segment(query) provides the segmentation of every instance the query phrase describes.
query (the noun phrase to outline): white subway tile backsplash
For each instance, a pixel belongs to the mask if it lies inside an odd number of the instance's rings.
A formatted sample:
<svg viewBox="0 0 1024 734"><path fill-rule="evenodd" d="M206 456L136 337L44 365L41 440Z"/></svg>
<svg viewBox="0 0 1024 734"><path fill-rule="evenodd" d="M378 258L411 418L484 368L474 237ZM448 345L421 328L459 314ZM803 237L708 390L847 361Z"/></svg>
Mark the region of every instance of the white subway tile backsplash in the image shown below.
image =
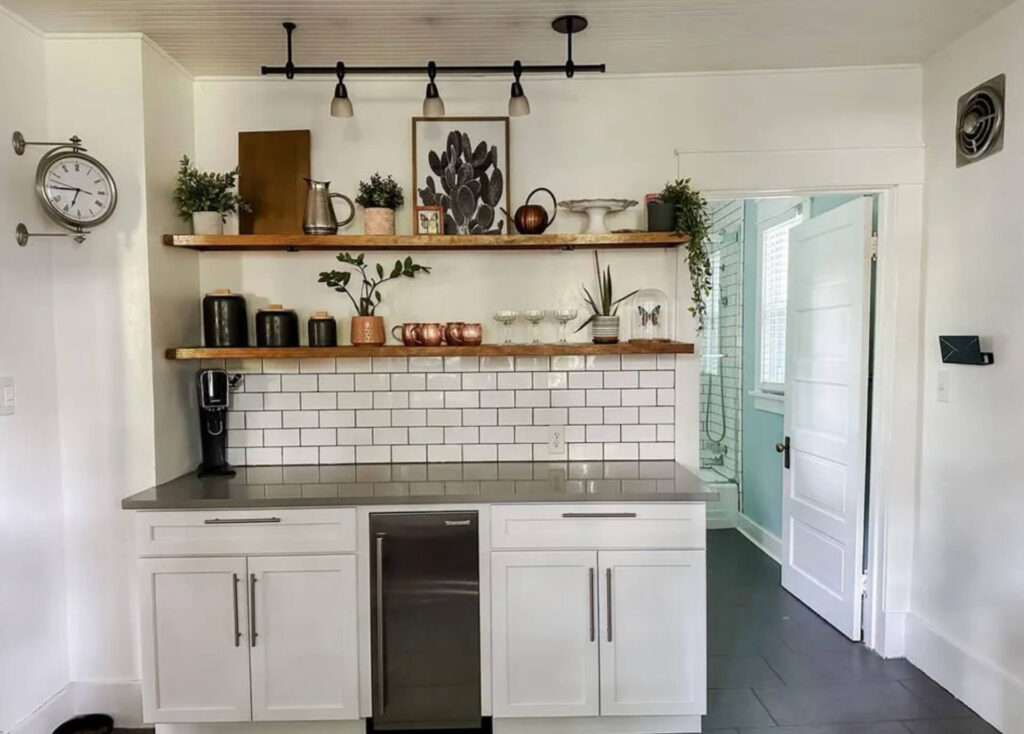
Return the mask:
<svg viewBox="0 0 1024 734"><path fill-rule="evenodd" d="M515 441L518 444L531 443L548 443L548 430L546 426L531 426L517 426L515 429Z"/></svg>
<svg viewBox="0 0 1024 734"><path fill-rule="evenodd" d="M247 414L243 412L229 411L227 414L227 428L230 430L238 430L245 429L245 417Z"/></svg>
<svg viewBox="0 0 1024 734"><path fill-rule="evenodd" d="M372 442L372 429L366 428L339 428L336 432L336 438L338 445L370 445Z"/></svg>
<svg viewBox="0 0 1024 734"><path fill-rule="evenodd" d="M586 358L586 370L592 370L609 371L622 369L620 357L616 355L588 355Z"/></svg>
<svg viewBox="0 0 1024 734"><path fill-rule="evenodd" d="M480 442L489 444L513 443L515 439L515 428L511 426L486 426L480 428Z"/></svg>
<svg viewBox="0 0 1024 734"><path fill-rule="evenodd" d="M407 409L409 406L409 393L403 392L375 392L373 395L373 407L376 409Z"/></svg>
<svg viewBox="0 0 1024 734"><path fill-rule="evenodd" d="M462 380L462 390L493 390L497 388L497 374L492 372L481 372L477 373L468 373L463 375Z"/></svg>
<svg viewBox="0 0 1024 734"><path fill-rule="evenodd" d="M249 374L244 377L244 391L250 393L281 392L281 375Z"/></svg>
<svg viewBox="0 0 1024 734"><path fill-rule="evenodd" d="M532 425L532 409L528 408L503 408L498 410L498 421L499 425Z"/></svg>
<svg viewBox="0 0 1024 734"><path fill-rule="evenodd" d="M287 374L299 372L299 359L264 359L262 368L263 374Z"/></svg>
<svg viewBox="0 0 1024 734"><path fill-rule="evenodd" d="M515 406L515 392L511 390L496 390L494 391L482 391L480 395L480 404L481 408L507 408Z"/></svg>
<svg viewBox="0 0 1024 734"><path fill-rule="evenodd" d="M619 406L621 403L621 392L617 390L594 389L586 391L586 396L587 406Z"/></svg>
<svg viewBox="0 0 1024 734"><path fill-rule="evenodd" d="M462 423L466 426L497 426L497 410L493 408L485 408L483 409L469 409L463 410Z"/></svg>
<svg viewBox="0 0 1024 734"><path fill-rule="evenodd" d="M640 373L640 387L645 388L672 388L674 385L674 371L662 370L660 371L645 371Z"/></svg>
<svg viewBox="0 0 1024 734"><path fill-rule="evenodd" d="M653 389L629 389L621 391L621 404L624 406L653 406L657 404L657 392Z"/></svg>
<svg viewBox="0 0 1024 734"><path fill-rule="evenodd" d="M397 444L402 445L408 444L408 428L402 427L389 427L385 428L372 428L373 445L393 445Z"/></svg>
<svg viewBox="0 0 1024 734"><path fill-rule="evenodd" d="M604 458L604 449L603 444L592 444L579 443L568 445L568 457L570 461L602 461Z"/></svg>
<svg viewBox="0 0 1024 734"><path fill-rule="evenodd" d="M227 448L226 457L229 464L233 466L244 466L246 463L246 449L242 448Z"/></svg>
<svg viewBox="0 0 1024 734"><path fill-rule="evenodd" d="M448 391L461 390L461 374L444 373L435 373L426 375L426 387L428 391Z"/></svg>
<svg viewBox="0 0 1024 734"><path fill-rule="evenodd" d="M391 376L391 389L395 391L422 391L426 389L426 378L425 374L419 373L412 373L408 374L396 374Z"/></svg>
<svg viewBox="0 0 1024 734"><path fill-rule="evenodd" d="M548 356L517 356L515 359L515 370L521 372L546 371L550 369L550 361Z"/></svg>
<svg viewBox="0 0 1024 734"><path fill-rule="evenodd" d="M492 444L476 444L474 445L466 445L462 446L463 462L490 462L497 461L497 446Z"/></svg>
<svg viewBox="0 0 1024 734"><path fill-rule="evenodd" d="M483 371L496 372L509 372L514 370L514 358L510 356L486 356L481 358L480 363L480 368Z"/></svg>
<svg viewBox="0 0 1024 734"><path fill-rule="evenodd" d="M229 447L245 448L254 447L258 447L263 445L263 432L259 430L238 430L229 432L227 442Z"/></svg>
<svg viewBox="0 0 1024 734"><path fill-rule="evenodd" d="M245 413L245 427L251 429L272 429L281 428L281 413L276 411L257 411Z"/></svg>
<svg viewBox="0 0 1024 734"><path fill-rule="evenodd" d="M515 372L503 373L498 375L497 384L499 390L519 390L532 388L532 377L529 373Z"/></svg>
<svg viewBox="0 0 1024 734"><path fill-rule="evenodd" d="M616 425L590 425L586 427L586 439L587 443L612 443L619 442L621 439L620 427Z"/></svg>
<svg viewBox="0 0 1024 734"><path fill-rule="evenodd" d="M604 459L607 461L636 461L639 457L638 444L632 443L608 443L604 445Z"/></svg>
<svg viewBox="0 0 1024 734"><path fill-rule="evenodd" d="M675 391L673 388L657 389L657 405L666 407L675 405Z"/></svg>
<svg viewBox="0 0 1024 734"><path fill-rule="evenodd" d="M450 391L445 393L444 403L446 409L474 409L479 407L479 392L464 389L459 391Z"/></svg>
<svg viewBox="0 0 1024 734"><path fill-rule="evenodd" d="M639 373L635 371L612 371L604 373L604 388L616 388L620 389L637 388L639 385Z"/></svg>
<svg viewBox="0 0 1024 734"><path fill-rule="evenodd" d="M462 447L459 445L440 445L435 444L427 446L427 461L439 463L453 463L462 461Z"/></svg>
<svg viewBox="0 0 1024 734"><path fill-rule="evenodd" d="M303 373L315 373L319 374L336 372L336 360L333 358L305 358L299 360L299 371ZM315 460L310 463L317 463Z"/></svg>
<svg viewBox="0 0 1024 734"><path fill-rule="evenodd" d="M411 409L403 410L392 410L392 425L408 427L417 426L426 426L426 410L420 409Z"/></svg>
<svg viewBox="0 0 1024 734"><path fill-rule="evenodd" d="M639 411L639 419L641 423L674 423L674 407L641 407Z"/></svg>
<svg viewBox="0 0 1024 734"><path fill-rule="evenodd" d="M639 446L639 458L642 460L669 460L674 459L675 451L674 443L641 443Z"/></svg>
<svg viewBox="0 0 1024 734"><path fill-rule="evenodd" d="M426 446L420 445L411 445L397 446L392 446L391 453L391 460L395 463L425 463L427 457Z"/></svg>
<svg viewBox="0 0 1024 734"><path fill-rule="evenodd" d="M610 407L604 409L603 422L611 424L630 424L639 422L638 407Z"/></svg>
<svg viewBox="0 0 1024 734"><path fill-rule="evenodd" d="M355 462L355 451L352 445L319 447L319 464L350 464Z"/></svg>
<svg viewBox="0 0 1024 734"><path fill-rule="evenodd" d="M532 446L529 444L503 444L498 446L498 461L532 461Z"/></svg>
<svg viewBox="0 0 1024 734"><path fill-rule="evenodd" d="M461 411L454 409L433 409L427 411L427 422L428 426L457 426L461 425Z"/></svg>
<svg viewBox="0 0 1024 734"><path fill-rule="evenodd" d="M466 444L479 442L479 428L475 427L446 427L444 430L444 439L446 444Z"/></svg>
<svg viewBox="0 0 1024 734"><path fill-rule="evenodd" d="M653 370L657 369L657 360L656 355L622 355L622 369L637 370Z"/></svg>
<svg viewBox="0 0 1024 734"><path fill-rule="evenodd" d="M281 376L281 384L283 392L315 392L326 388L319 386L317 374L295 374Z"/></svg>
<svg viewBox="0 0 1024 734"><path fill-rule="evenodd" d="M445 372L475 372L480 370L479 357L465 356L454 356L450 357L444 357L444 366Z"/></svg>
<svg viewBox="0 0 1024 734"><path fill-rule="evenodd" d="M343 428L355 427L355 410L335 410L333 411L322 411L317 414L312 412L310 415L319 415L319 426L314 425L297 426L301 427Z"/></svg>
<svg viewBox="0 0 1024 734"><path fill-rule="evenodd" d="M272 448L246 448L246 455L245 464L250 466L273 465L280 465L282 462L282 449L277 446Z"/></svg>
<svg viewBox="0 0 1024 734"><path fill-rule="evenodd" d="M298 429L301 434L299 443L303 446L314 446L335 445L337 442L337 433L336 429L328 428L311 428L309 429Z"/></svg>
<svg viewBox="0 0 1024 734"><path fill-rule="evenodd" d="M674 370L676 366L676 355L667 354L665 355L657 355L657 365L658 369L663 369Z"/></svg>
<svg viewBox="0 0 1024 734"><path fill-rule="evenodd" d="M386 427L391 425L391 410L358 410L356 413L356 425L359 427Z"/></svg>
<svg viewBox="0 0 1024 734"><path fill-rule="evenodd" d="M569 422L572 424L581 424L585 425L602 423L604 419L603 410L598 407L575 407L569 409Z"/></svg>
<svg viewBox="0 0 1024 734"><path fill-rule="evenodd" d="M585 369L585 358L581 355L564 355L562 356L555 356L551 358L551 370L572 371Z"/></svg>
<svg viewBox="0 0 1024 734"><path fill-rule="evenodd" d="M311 392L311 393L301 393L301 406L302 410L328 410L337 408L337 393L327 393Z"/></svg>
<svg viewBox="0 0 1024 734"><path fill-rule="evenodd" d="M584 390L553 390L551 393L551 407L580 407L585 405L586 394Z"/></svg>
<svg viewBox="0 0 1024 734"><path fill-rule="evenodd" d="M568 387L571 389L601 389L604 385L604 376L602 372L570 372L568 375Z"/></svg>
<svg viewBox="0 0 1024 734"><path fill-rule="evenodd" d="M353 392L351 393L338 393L336 403L337 409L346 409L350 410L359 409L369 409L373 407L373 393L367 392Z"/></svg>
<svg viewBox="0 0 1024 734"><path fill-rule="evenodd" d="M370 358L337 358L336 363L336 371L339 373L367 373L371 372L371 362Z"/></svg>
<svg viewBox="0 0 1024 734"><path fill-rule="evenodd" d="M533 374L533 388L538 390L559 389L563 389L567 388L567 372L538 372Z"/></svg>
<svg viewBox="0 0 1024 734"><path fill-rule="evenodd" d="M417 427L409 429L409 442L412 444L440 444L444 442L444 437L443 428L439 427Z"/></svg>
<svg viewBox="0 0 1024 734"><path fill-rule="evenodd" d="M300 409L300 395L296 393L284 392L280 393L268 393L264 395L264 410L294 410L296 411Z"/></svg>
<svg viewBox="0 0 1024 734"><path fill-rule="evenodd" d="M318 380L319 390L323 392L351 392L354 388L354 375L350 374L320 374Z"/></svg>
<svg viewBox="0 0 1024 734"><path fill-rule="evenodd" d="M305 447L292 446L283 448L283 462L287 465L313 465L319 463L319 449L316 447Z"/></svg>
<svg viewBox="0 0 1024 734"><path fill-rule="evenodd" d="M653 442L657 441L657 427L653 425L623 425L621 429L621 440L625 442Z"/></svg>
<svg viewBox="0 0 1024 734"><path fill-rule="evenodd" d="M439 357L409 357L408 367L410 372L440 372L444 370L443 358Z"/></svg>
<svg viewBox="0 0 1024 734"><path fill-rule="evenodd" d="M534 424L544 426L564 426L568 421L568 409L563 407L558 408L535 408L533 418Z"/></svg>
<svg viewBox="0 0 1024 734"><path fill-rule="evenodd" d="M586 432L586 426L582 425L567 425L565 428L565 443L584 443L586 440L585 436Z"/></svg>
<svg viewBox="0 0 1024 734"><path fill-rule="evenodd" d="M374 357L371 362L373 372L384 372L391 373L408 371L408 359L405 357Z"/></svg>
<svg viewBox="0 0 1024 734"><path fill-rule="evenodd" d="M444 404L444 393L440 391L433 391L431 392L416 392L410 393L409 407L416 409L443 408Z"/></svg>
<svg viewBox="0 0 1024 734"><path fill-rule="evenodd" d="M263 410L264 406L264 395L257 393L232 393L230 396L230 407L236 411L242 411Z"/></svg>
<svg viewBox="0 0 1024 734"><path fill-rule="evenodd" d="M300 443L300 429L272 429L264 431L264 446L298 446Z"/></svg>
<svg viewBox="0 0 1024 734"><path fill-rule="evenodd" d="M669 424L665 425L657 425L657 442L670 442L674 441L674 424Z"/></svg>
<svg viewBox="0 0 1024 734"><path fill-rule="evenodd" d="M550 393L545 390L517 390L515 394L516 408L538 407L550 407Z"/></svg>
<svg viewBox="0 0 1024 734"><path fill-rule="evenodd" d="M354 389L357 391L386 391L390 390L390 374L375 374L359 374L355 375Z"/></svg>
<svg viewBox="0 0 1024 734"><path fill-rule="evenodd" d="M391 446L356 446L356 462L370 464L386 464L391 462Z"/></svg>

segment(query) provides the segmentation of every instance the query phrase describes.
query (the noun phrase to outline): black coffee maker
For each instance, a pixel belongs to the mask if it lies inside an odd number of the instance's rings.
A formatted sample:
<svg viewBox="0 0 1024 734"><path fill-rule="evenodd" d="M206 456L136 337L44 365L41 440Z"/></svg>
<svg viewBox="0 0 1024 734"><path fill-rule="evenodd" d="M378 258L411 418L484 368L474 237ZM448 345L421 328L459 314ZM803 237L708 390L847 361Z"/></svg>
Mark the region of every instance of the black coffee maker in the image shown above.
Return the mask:
<svg viewBox="0 0 1024 734"><path fill-rule="evenodd" d="M210 476L232 476L236 474L227 461L227 414L230 398L230 379L228 373L222 370L199 370L197 381L202 459L198 472L199 477Z"/></svg>

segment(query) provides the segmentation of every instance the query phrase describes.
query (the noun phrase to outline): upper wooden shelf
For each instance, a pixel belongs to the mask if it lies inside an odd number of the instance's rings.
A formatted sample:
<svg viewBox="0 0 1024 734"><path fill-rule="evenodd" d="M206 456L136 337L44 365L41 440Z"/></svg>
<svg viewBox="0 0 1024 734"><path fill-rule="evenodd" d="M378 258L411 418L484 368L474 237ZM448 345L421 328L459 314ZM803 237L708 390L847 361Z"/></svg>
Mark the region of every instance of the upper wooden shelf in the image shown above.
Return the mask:
<svg viewBox="0 0 1024 734"><path fill-rule="evenodd" d="M478 346L460 346L412 347L403 345L275 348L267 347L223 348L190 347L166 349L166 358L176 360L222 359L350 358L373 357L445 356L543 356L588 355L681 354L694 354L693 343L669 341L650 342L625 342L609 345L587 343L547 344L485 344Z"/></svg>
<svg viewBox="0 0 1024 734"><path fill-rule="evenodd" d="M689 238L663 232L631 232L600 234L482 235L375 236L355 234L333 235L260 234L254 235L164 235L164 245L204 251L240 252L245 251L326 251L361 250L369 251L414 250L486 251L547 250L585 248L639 248L676 247L689 241Z"/></svg>

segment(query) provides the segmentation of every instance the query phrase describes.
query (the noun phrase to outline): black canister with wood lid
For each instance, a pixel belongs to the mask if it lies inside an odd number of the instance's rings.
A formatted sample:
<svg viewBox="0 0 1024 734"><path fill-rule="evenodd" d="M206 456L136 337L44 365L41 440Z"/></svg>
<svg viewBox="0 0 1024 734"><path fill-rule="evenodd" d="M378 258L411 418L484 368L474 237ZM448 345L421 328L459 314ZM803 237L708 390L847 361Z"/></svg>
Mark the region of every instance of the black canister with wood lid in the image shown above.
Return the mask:
<svg viewBox="0 0 1024 734"><path fill-rule="evenodd" d="M264 347L298 347L300 343L298 320L296 313L292 310L286 309L280 304L270 304L266 309L262 309L257 312L255 320L256 326L256 338L257 346Z"/></svg>
<svg viewBox="0 0 1024 734"><path fill-rule="evenodd" d="M202 305L204 339L206 347L247 347L249 343L247 308L245 298L226 289L221 289L205 295Z"/></svg>

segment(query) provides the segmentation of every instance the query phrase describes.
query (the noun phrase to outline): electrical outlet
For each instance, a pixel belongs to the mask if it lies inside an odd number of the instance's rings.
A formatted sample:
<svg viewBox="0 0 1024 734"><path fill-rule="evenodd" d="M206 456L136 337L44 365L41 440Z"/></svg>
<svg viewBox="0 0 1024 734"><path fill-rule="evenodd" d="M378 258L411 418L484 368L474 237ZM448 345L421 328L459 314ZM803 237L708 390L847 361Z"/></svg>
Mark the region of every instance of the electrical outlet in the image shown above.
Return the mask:
<svg viewBox="0 0 1024 734"><path fill-rule="evenodd" d="M12 377L0 377L0 416L15 414L15 398L14 381Z"/></svg>
<svg viewBox="0 0 1024 734"><path fill-rule="evenodd" d="M937 374L937 400L941 403L949 403L950 395L950 376L948 371L944 370L940 370Z"/></svg>
<svg viewBox="0 0 1024 734"><path fill-rule="evenodd" d="M558 456L565 455L566 451L565 440L565 428L562 426L548 426L548 454Z"/></svg>

